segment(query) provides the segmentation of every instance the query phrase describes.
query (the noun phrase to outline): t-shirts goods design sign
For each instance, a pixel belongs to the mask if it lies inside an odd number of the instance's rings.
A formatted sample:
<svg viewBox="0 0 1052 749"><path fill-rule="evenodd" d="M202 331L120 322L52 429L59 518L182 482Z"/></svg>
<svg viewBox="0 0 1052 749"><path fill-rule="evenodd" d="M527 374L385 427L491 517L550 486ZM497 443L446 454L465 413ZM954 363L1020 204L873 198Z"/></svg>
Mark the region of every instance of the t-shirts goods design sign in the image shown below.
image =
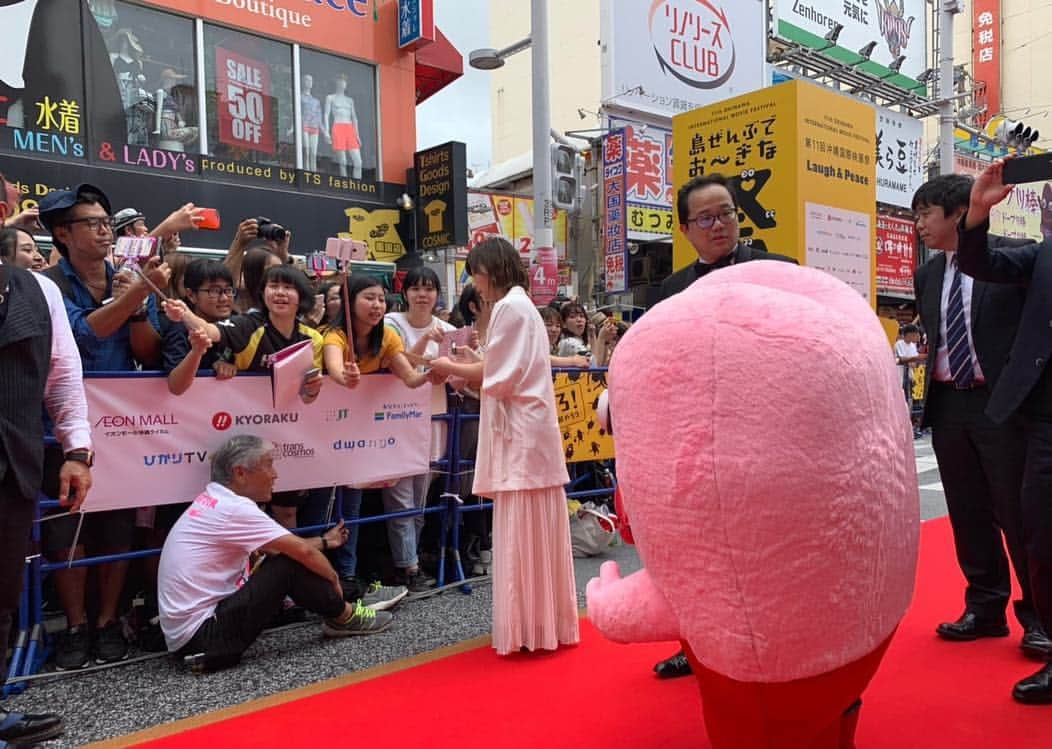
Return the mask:
<svg viewBox="0 0 1052 749"><path fill-rule="evenodd" d="M227 145L271 154L275 153L273 105L269 68L266 63L217 46L216 51L216 89L220 98L219 113L219 140Z"/></svg>
<svg viewBox="0 0 1052 749"><path fill-rule="evenodd" d="M915 263L916 245L914 226L913 222L906 219L883 215L877 215L877 261L876 274L877 292L902 298L914 298L913 276Z"/></svg>
<svg viewBox="0 0 1052 749"><path fill-rule="evenodd" d="M911 208L913 195L925 180L922 145L923 125L920 121L899 113L877 107L876 151L877 202L905 208Z"/></svg>
<svg viewBox="0 0 1052 749"><path fill-rule="evenodd" d="M757 53L763 43L765 3L754 0L604 0L601 5L603 101L607 106L622 107L668 116L760 88L764 85L764 56Z"/></svg>
<svg viewBox="0 0 1052 749"><path fill-rule="evenodd" d="M899 73L915 83L918 75L927 68L926 49L928 0L778 0L775 7L777 36L817 49L848 64L879 66L885 73L890 70L888 66L899 56L904 57ZM878 42L867 63L861 61L858 51L871 42ZM838 24L843 27L834 45L823 38Z"/></svg>
<svg viewBox="0 0 1052 749"><path fill-rule="evenodd" d="M271 378L247 376L224 382L201 376L183 396L171 397L164 378L97 377L84 380L96 454L93 486L84 505L86 512L191 501L209 481L209 458L231 435L252 434L273 442L278 491L347 484L362 485L408 475L418 475L428 470L431 427L431 392L428 386L412 390L394 375L368 375L351 391L327 379L316 402L277 410L272 407Z"/></svg>

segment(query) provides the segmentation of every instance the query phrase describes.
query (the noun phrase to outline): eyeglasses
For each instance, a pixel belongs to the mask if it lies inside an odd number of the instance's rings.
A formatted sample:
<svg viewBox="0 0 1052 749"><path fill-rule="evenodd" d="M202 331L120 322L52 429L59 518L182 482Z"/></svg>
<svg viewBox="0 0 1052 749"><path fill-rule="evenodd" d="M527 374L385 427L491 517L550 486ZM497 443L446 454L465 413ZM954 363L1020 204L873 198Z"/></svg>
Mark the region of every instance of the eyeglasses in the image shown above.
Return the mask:
<svg viewBox="0 0 1052 749"><path fill-rule="evenodd" d="M64 222L66 226L81 223L87 226L90 232L98 232L100 228L104 228L112 233L114 220L112 216L106 216L102 217L90 217L74 219Z"/></svg>
<svg viewBox="0 0 1052 749"><path fill-rule="evenodd" d="M730 224L737 220L737 209L731 208L727 208L714 215L703 214L691 219L688 219L687 223L696 225L699 229L708 230L716 223L717 219L724 225Z"/></svg>
<svg viewBox="0 0 1052 749"><path fill-rule="evenodd" d="M234 298L236 295L236 290L232 287L202 287L196 291L200 294L204 294L213 299L218 299L222 297L227 297Z"/></svg>

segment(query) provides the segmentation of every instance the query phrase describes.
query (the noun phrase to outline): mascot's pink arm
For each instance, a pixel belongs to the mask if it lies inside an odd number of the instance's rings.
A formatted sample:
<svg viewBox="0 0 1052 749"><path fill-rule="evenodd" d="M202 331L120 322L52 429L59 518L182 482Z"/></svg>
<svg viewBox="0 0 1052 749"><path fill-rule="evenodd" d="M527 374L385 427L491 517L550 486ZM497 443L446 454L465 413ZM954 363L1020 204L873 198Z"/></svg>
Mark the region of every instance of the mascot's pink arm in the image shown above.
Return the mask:
<svg viewBox="0 0 1052 749"><path fill-rule="evenodd" d="M654 584L646 570L641 570L625 578L621 577L617 562L607 561L600 567L600 576L589 581L586 590L589 619L609 639L620 642L636 642L678 640L681 636L678 622L664 595Z"/></svg>

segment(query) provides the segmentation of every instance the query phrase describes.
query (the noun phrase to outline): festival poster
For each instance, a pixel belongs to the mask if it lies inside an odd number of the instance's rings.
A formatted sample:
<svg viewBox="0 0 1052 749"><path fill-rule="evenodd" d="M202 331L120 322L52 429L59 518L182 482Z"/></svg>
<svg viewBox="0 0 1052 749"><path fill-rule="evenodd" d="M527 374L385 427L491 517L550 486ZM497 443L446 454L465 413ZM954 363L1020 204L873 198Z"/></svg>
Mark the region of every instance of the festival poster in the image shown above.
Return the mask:
<svg viewBox="0 0 1052 749"><path fill-rule="evenodd" d="M884 215L877 215L877 294L914 299L913 277L916 259L916 238L913 222L906 219Z"/></svg>
<svg viewBox="0 0 1052 749"><path fill-rule="evenodd" d="M273 99L271 95L270 70L266 63L221 47L216 47L216 90L218 94L219 140L230 146L274 155L276 150Z"/></svg>
<svg viewBox="0 0 1052 749"><path fill-rule="evenodd" d="M562 372L555 375L554 384L557 415L563 438L564 450L567 463L613 459L615 454L613 437L600 425L597 415L599 395L607 388L605 373L593 372L569 373Z"/></svg>

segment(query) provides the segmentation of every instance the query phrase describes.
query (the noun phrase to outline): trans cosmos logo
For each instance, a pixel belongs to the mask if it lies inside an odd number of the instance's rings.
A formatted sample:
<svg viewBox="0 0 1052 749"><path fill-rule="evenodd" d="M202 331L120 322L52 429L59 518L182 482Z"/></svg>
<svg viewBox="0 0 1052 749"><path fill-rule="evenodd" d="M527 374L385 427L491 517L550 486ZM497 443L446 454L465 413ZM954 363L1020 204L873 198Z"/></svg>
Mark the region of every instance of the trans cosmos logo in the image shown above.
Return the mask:
<svg viewBox="0 0 1052 749"><path fill-rule="evenodd" d="M660 67L663 71L689 86L701 89L714 89L724 84L733 74L735 66L735 50L733 37L722 2L718 0L652 0L648 22L652 44Z"/></svg>
<svg viewBox="0 0 1052 749"><path fill-rule="evenodd" d="M893 57L898 57L908 45L911 32L911 27L915 17L905 18L904 13L905 0L896 3L896 0L875 0L877 6L880 32L886 41L890 52Z"/></svg>

